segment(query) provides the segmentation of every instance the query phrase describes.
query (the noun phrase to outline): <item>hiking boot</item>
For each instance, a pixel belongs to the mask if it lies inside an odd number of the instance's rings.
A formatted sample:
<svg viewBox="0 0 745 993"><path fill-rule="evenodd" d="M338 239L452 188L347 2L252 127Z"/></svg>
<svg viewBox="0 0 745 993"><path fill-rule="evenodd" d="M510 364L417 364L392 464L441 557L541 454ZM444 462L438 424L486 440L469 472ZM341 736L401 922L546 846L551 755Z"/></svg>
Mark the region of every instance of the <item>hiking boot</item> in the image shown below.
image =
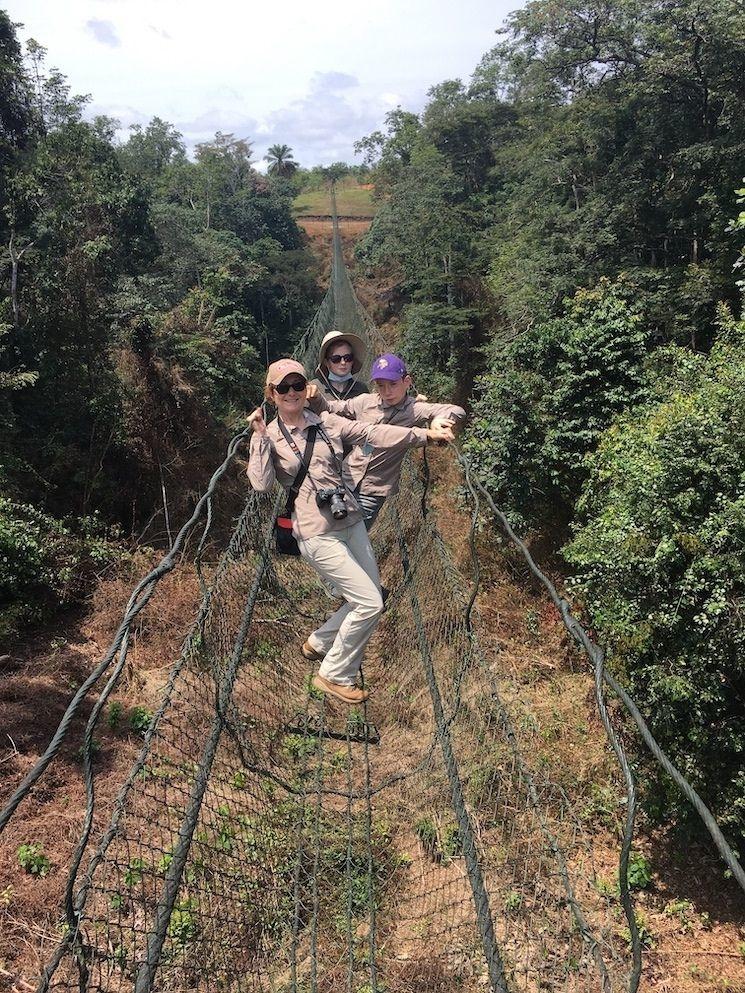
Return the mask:
<svg viewBox="0 0 745 993"><path fill-rule="evenodd" d="M312 680L312 685L317 689L337 699L346 704L353 705L364 703L369 697L369 691L351 686L336 683L326 679L317 673Z"/></svg>
<svg viewBox="0 0 745 993"><path fill-rule="evenodd" d="M308 641L306 641L301 648L301 652L304 657L305 658L310 661L322 661L326 653L319 652L312 647Z"/></svg>

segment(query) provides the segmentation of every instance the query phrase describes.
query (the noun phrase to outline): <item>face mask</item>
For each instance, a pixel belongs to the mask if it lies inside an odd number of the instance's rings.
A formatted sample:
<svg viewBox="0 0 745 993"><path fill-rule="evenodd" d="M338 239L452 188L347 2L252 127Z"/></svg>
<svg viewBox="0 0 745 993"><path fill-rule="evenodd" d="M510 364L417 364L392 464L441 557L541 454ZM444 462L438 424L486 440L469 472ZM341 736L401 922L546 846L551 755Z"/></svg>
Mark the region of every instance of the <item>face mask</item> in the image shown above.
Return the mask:
<svg viewBox="0 0 745 993"><path fill-rule="evenodd" d="M328 377L331 382L342 383L350 381L353 377L353 373L348 373L344 375L338 375L330 371L328 373Z"/></svg>

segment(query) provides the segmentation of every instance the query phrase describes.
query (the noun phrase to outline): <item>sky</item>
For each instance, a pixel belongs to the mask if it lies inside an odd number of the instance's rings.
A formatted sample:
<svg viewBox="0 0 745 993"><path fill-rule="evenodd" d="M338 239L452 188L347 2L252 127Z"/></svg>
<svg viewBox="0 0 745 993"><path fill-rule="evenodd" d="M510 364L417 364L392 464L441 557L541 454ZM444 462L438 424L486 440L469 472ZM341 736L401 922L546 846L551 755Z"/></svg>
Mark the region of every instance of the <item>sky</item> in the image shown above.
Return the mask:
<svg viewBox="0 0 745 993"><path fill-rule="evenodd" d="M146 125L155 115L173 124L182 133L188 147L212 138L218 129L250 140L259 166L268 146L277 143L289 144L301 166L325 165L335 161L360 162L353 149L354 141L383 126L385 114L399 105L417 113L423 108L430 86L455 77L467 81L483 54L499 41L496 32L509 12L522 5L523 0L385 0L354 2L338 0L264 0L260 3L210 0L0 0L12 19L25 25L17 31L22 42L31 37L48 49L47 65L62 70L75 93L91 94L87 116L105 114L120 120L122 140L132 124Z"/></svg>

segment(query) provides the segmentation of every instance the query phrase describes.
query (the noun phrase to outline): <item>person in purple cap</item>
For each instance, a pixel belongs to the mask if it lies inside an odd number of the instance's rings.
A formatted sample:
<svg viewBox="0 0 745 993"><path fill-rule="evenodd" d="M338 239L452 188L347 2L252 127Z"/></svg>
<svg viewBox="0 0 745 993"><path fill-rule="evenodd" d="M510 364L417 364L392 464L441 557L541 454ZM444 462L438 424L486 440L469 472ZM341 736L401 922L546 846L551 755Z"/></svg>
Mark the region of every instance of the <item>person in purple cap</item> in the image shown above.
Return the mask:
<svg viewBox="0 0 745 993"><path fill-rule="evenodd" d="M466 417L465 409L457 405L431 403L409 395L412 379L402 358L394 354L385 353L376 358L372 366L370 377L376 392L341 401L332 400L325 396L314 398L322 409L349 418L372 424L388 424L402 427L455 428L463 424ZM372 527L387 497L398 492L402 465L406 453L402 450L384 449L369 441L354 448L344 462L345 481L354 492L368 530Z"/></svg>

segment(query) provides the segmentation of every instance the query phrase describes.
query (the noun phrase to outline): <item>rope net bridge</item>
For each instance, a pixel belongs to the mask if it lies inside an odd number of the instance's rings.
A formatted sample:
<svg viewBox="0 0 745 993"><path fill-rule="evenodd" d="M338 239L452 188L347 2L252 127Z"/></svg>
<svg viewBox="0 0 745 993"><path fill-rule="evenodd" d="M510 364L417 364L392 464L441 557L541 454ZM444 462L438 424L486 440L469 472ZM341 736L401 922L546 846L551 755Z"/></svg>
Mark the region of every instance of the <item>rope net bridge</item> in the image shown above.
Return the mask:
<svg viewBox="0 0 745 993"><path fill-rule="evenodd" d="M557 990L614 992L638 987L641 947L624 879L634 815L633 780L603 705L603 655L588 641L601 714L628 784L628 823L622 852L621 899L628 921L597 884L591 841L562 791L534 766L534 729L511 692L506 700L479 645L474 601L478 582L477 558L470 588L453 566L429 507L426 461L415 455L406 466L400 496L388 502L373 533L384 582L392 591L381 625L370 646L363 676L376 690L365 707L348 709L309 690L312 671L298 647L332 606L312 572L299 561L274 557L271 525L282 496L251 493L219 563L210 569L201 560L221 477L245 437L239 436L168 556L135 590L112 648L77 694L50 748L0 817L2 829L56 754L72 717L95 682L99 690L82 745L89 809L69 877L60 946L46 964L39 989L92 991L215 990L284 993L384 993L491 989L503 993ZM203 591L200 607L132 768L106 821L97 815L92 757L94 732L126 663L130 627L196 528L203 529L194 561ZM296 354L312 369L322 335L332 328L354 331L379 350L381 337L352 292L335 217L330 287ZM464 463L475 523L487 496ZM569 630L576 623L557 598Z"/></svg>

